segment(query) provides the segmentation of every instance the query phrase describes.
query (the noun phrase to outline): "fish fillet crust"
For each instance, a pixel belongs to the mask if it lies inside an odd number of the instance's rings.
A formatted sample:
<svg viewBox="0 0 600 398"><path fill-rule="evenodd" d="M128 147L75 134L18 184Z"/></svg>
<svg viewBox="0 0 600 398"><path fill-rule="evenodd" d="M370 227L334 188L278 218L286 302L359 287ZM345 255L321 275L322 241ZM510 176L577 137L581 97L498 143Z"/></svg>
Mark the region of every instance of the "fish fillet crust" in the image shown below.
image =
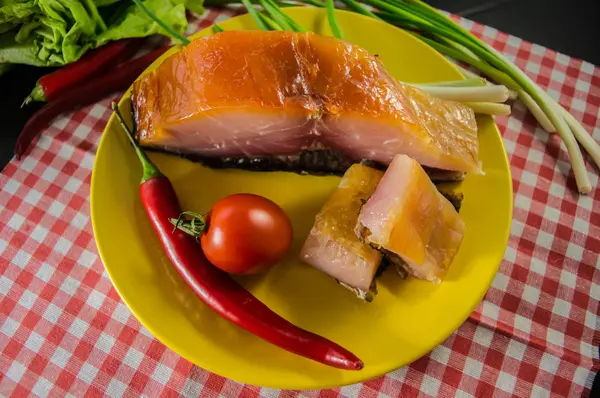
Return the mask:
<svg viewBox="0 0 600 398"><path fill-rule="evenodd" d="M440 193L422 168L415 160L403 155L397 155L391 164L372 195L361 209L356 229L357 235L370 244L400 257L406 264L408 273L418 278L438 283L442 280L462 244L465 231L465 224L451 203Z"/></svg>
<svg viewBox="0 0 600 398"><path fill-rule="evenodd" d="M132 101L137 128L137 138L142 145L174 152L208 156L249 156L293 154L305 149L327 148L336 150L355 161L367 159L388 165L396 154L406 154L425 166L465 172L479 172L477 127L473 111L460 103L438 99L416 88L398 82L389 75L378 58L359 47L338 39L307 33L272 31L230 31L196 39L181 51L172 55L153 71L144 75L133 84Z"/></svg>
<svg viewBox="0 0 600 398"><path fill-rule="evenodd" d="M372 195L384 173L361 164L354 164L347 170L336 189L316 216L315 221L301 251L300 258L307 263L329 275L350 288L366 294L370 289L383 254L360 240L354 232L361 207L366 200Z"/></svg>

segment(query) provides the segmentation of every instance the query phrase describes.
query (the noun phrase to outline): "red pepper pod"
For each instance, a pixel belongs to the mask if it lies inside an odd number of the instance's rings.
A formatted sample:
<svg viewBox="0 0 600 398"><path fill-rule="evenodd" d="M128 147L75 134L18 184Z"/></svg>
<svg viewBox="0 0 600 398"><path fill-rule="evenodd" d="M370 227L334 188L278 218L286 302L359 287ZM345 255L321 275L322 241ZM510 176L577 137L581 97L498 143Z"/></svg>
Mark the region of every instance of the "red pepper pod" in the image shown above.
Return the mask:
<svg viewBox="0 0 600 398"><path fill-rule="evenodd" d="M150 64L166 51L170 47L162 47L121 65L112 71L102 76L74 87L55 100L50 102L35 113L27 122L18 136L14 152L17 158L20 159L34 139L51 123L53 119L62 113L97 102L112 92L127 88Z"/></svg>
<svg viewBox="0 0 600 398"><path fill-rule="evenodd" d="M88 52L75 62L66 65L55 71L40 78L29 96L25 99L24 104L34 101L52 101L59 97L63 93L68 91L78 83L84 82L88 78L98 75L115 66L134 55L138 51L144 40L140 38L134 39L126 39L110 42L101 47L95 49Z"/></svg>

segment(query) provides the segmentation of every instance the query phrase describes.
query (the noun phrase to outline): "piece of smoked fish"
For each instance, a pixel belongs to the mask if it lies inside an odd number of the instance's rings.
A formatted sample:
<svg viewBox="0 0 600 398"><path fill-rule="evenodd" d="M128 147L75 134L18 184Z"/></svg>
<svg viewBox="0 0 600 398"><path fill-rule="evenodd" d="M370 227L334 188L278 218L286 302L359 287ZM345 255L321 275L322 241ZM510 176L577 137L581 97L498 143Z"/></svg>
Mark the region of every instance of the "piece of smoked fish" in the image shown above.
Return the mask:
<svg viewBox="0 0 600 398"><path fill-rule="evenodd" d="M392 255L397 255L405 262L410 275L436 283L441 281L459 249L465 230L465 225L453 206L437 189L420 165L414 160L405 155L396 155L373 194L361 209L356 230L358 236L367 243L384 250Z"/></svg>
<svg viewBox="0 0 600 398"><path fill-rule="evenodd" d="M409 155L425 166L464 172L479 172L477 127L473 111L460 103L438 99L414 87L398 82L388 74L379 59L361 48L341 40L310 33L272 31L230 31L196 39L183 49L169 57L153 71L144 75L133 84L132 101L137 128L137 139L142 145L172 152L205 156L272 156L294 154L304 150L329 148L338 151L356 162L366 159L388 165L397 153Z"/></svg>
<svg viewBox="0 0 600 398"><path fill-rule="evenodd" d="M327 274L354 291L362 298L368 298L372 290L373 280L382 258L382 253L367 244L360 241L354 231L356 226L359 212L361 207L374 191L384 172L359 164L354 164L347 170L336 189L316 216L315 221L301 251L300 259Z"/></svg>

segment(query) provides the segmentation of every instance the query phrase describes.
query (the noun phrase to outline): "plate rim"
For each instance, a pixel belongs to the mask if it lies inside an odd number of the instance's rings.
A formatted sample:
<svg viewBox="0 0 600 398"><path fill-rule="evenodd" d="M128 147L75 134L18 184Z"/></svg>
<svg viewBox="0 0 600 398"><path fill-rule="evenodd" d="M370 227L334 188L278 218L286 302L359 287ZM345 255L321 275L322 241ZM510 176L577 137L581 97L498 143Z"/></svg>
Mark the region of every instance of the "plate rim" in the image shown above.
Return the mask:
<svg viewBox="0 0 600 398"><path fill-rule="evenodd" d="M159 330L149 327L145 319L132 309L130 302L126 299L105 263L105 257L102 246L96 238L97 223L95 215L95 199L94 188L98 183L95 177L98 158L97 154L105 144L107 133L117 118L111 109L111 114L105 126L95 154L90 185L90 215L95 242L103 267L120 298L138 322L149 331L151 335L166 347L192 364L217 375L236 382L263 388L288 389L296 390L337 388L376 379L406 366L427 355L447 339L462 326L480 303L491 286L494 278L497 274L507 249L513 217L514 203L514 190L510 163L502 135L494 118L490 116L485 117L491 119L491 127L499 138L501 148L503 152L502 161L508 173L508 211L509 221L503 234L504 250L496 255L493 263L497 264L494 271L486 282L479 298L471 307L465 318L457 317L457 321L452 327L452 331L447 335L429 344L430 348L400 366L392 366L383 370L375 375L356 377L352 380L342 384L334 382L328 383L317 382L300 384L280 383L276 381L264 384L255 384L246 380L234 378L211 369L205 363L201 365L196 362L176 343ZM249 14L240 14L223 21L215 22L209 26L194 33L189 38L193 40L203 36L213 29L215 25L236 19L249 19ZM458 72L458 68L441 54L426 44L413 37L402 29L392 26L409 39L421 43L424 48L435 53L437 57ZM181 50L183 45L172 45L174 46L164 53L145 69L136 79L151 70L155 69L155 65L162 63L164 59ZM326 9L311 7L296 6L284 8L284 11L317 13L326 13ZM118 106L121 107L124 102L129 101L133 85L132 83L118 100ZM372 20L373 19L350 11L335 9L336 13L346 13L356 17ZM389 24L379 21L370 21L377 23ZM355 372L358 376L361 372Z"/></svg>

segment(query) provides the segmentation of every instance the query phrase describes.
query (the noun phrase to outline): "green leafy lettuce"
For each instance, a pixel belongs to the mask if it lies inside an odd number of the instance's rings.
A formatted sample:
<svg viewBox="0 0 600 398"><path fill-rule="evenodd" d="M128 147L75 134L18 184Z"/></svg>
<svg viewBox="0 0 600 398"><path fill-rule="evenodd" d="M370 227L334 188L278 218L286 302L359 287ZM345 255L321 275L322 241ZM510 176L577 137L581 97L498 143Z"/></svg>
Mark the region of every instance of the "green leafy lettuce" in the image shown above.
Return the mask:
<svg viewBox="0 0 600 398"><path fill-rule="evenodd" d="M99 47L110 41L135 37L146 37L154 34L169 35L130 0L0 0L0 65L25 64L40 66L60 66L77 60L88 50ZM183 34L187 26L186 9L200 14L204 11L203 0L143 0L144 5L158 17L179 32Z"/></svg>

